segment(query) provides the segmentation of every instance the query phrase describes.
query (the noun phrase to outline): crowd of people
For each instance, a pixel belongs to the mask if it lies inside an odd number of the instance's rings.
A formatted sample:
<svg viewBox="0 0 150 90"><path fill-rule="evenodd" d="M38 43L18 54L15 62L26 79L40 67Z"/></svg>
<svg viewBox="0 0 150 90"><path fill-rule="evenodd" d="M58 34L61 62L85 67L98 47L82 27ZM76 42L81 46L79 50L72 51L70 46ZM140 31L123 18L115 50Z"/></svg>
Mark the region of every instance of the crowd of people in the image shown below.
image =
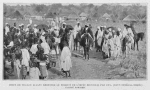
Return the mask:
<svg viewBox="0 0 150 90"><path fill-rule="evenodd" d="M124 38L128 38L128 41L130 41L126 43L129 43L125 45L128 45L130 49L133 47L134 43L134 35L132 29L131 31L131 26L130 26L126 24L124 24L124 29L122 30L119 28L109 27L103 26L99 27L98 25L97 30L95 34L95 38L97 50L95 51L102 51L103 53L104 58L112 57L116 58L122 55L121 52L122 54L122 41Z"/></svg>
<svg viewBox="0 0 150 90"><path fill-rule="evenodd" d="M48 69L52 67L56 67L57 62L59 61L60 70L66 78L71 76L70 72L71 66L72 68L71 56L71 52L73 49L73 41L76 37L77 33L79 33L82 29L80 22L77 22L77 24L71 32L69 40L70 39L68 43L64 43L64 46L60 53L59 44L61 42L62 32L65 32L66 28L66 23L63 22L62 25L58 24L54 21L52 21L51 26L50 28L46 30L45 28L41 29L42 28L38 29L36 24L32 25L32 23L28 24L26 29L25 30L24 24L20 24L18 28L17 27L16 23L14 23L14 26L10 26L7 22L4 31L4 79L9 79L10 75L16 74L16 78L19 79L24 79L28 78L26 76L28 75L30 79L47 79L49 75L48 74ZM133 40L134 35L131 29L128 25L124 24L125 28L126 29L122 30L119 28L115 29L111 27L102 26L98 26L95 34L95 38L94 39L93 35L90 35L96 43L95 46L96 44L97 51L102 51L104 57L114 57L116 58L120 56L121 52L121 42L124 37L128 37L130 40L132 45L134 42L134 38ZM86 32L87 28L92 28L92 26L90 25L85 25L85 31L82 32ZM98 46L100 46L99 50Z"/></svg>
<svg viewBox="0 0 150 90"><path fill-rule="evenodd" d="M20 24L18 28L16 27L16 23L14 23L14 26L10 26L7 22L4 30L4 79L9 79L11 76L16 75L15 79L26 79L28 75L30 79L47 79L49 75L48 74L48 69L52 67L56 67L57 62L61 63L60 64L60 69L63 73L61 74L66 77L70 77L70 68L72 67L71 58L71 54L68 43L64 43L64 46L61 52L62 53L58 53L61 51L59 49L60 37L59 33L58 28L60 28L64 31L66 27L66 23L63 23L62 27L58 27L55 23L54 21L53 21L50 29L46 30L45 28L41 29L38 29L36 24L32 25L33 24L28 24L26 29L24 28L24 24Z"/></svg>

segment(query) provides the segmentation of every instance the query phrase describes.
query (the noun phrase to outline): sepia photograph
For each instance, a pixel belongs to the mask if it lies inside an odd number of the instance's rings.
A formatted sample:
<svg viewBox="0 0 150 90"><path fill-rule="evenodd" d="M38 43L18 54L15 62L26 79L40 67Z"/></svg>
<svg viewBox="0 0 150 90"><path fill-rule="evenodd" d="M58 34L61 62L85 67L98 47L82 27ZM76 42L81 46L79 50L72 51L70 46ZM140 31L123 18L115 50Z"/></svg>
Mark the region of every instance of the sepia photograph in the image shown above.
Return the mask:
<svg viewBox="0 0 150 90"><path fill-rule="evenodd" d="M2 80L6 81L9 80L19 80L24 81L41 80L45 81L60 80L147 80L147 52L148 48L147 47L147 32L148 27L147 23L148 13L147 14L148 4L146 3L38 3L3 3L3 51L2 59L3 63L1 67L2 67Z"/></svg>

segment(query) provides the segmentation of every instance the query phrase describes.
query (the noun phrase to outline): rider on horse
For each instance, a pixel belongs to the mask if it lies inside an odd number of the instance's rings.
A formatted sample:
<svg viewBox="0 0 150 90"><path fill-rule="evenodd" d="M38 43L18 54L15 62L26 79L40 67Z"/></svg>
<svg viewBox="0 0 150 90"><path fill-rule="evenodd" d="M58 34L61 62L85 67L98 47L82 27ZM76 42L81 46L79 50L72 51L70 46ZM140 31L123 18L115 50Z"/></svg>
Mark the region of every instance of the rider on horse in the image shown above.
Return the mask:
<svg viewBox="0 0 150 90"><path fill-rule="evenodd" d="M129 38L130 43L131 41L132 47L134 43L134 35L131 29L131 27L125 24L124 27L125 25L124 34L123 32L124 36L125 37Z"/></svg>
<svg viewBox="0 0 150 90"><path fill-rule="evenodd" d="M74 28L74 37L75 39L77 34L81 29L80 22L77 22L77 24Z"/></svg>

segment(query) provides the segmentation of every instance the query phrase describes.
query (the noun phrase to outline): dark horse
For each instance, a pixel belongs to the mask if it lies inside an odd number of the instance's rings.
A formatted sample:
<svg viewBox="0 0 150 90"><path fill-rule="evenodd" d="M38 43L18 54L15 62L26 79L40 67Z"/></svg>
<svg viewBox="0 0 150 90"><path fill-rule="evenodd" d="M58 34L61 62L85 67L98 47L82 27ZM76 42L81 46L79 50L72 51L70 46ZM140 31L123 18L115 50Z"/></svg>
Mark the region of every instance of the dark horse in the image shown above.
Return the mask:
<svg viewBox="0 0 150 90"><path fill-rule="evenodd" d="M135 46L137 43L137 50L139 50L138 45L138 41L141 40L142 41L144 37L144 33L143 32L137 33L136 32L134 26L133 28L133 24L132 22L130 26L129 26L131 29L134 35L134 49L135 51Z"/></svg>
<svg viewBox="0 0 150 90"><path fill-rule="evenodd" d="M85 60L88 55L88 61L89 59L89 54L90 46L94 45L93 44L93 39L90 35L89 33L84 33L81 39L80 44L84 49L84 54Z"/></svg>
<svg viewBox="0 0 150 90"><path fill-rule="evenodd" d="M139 40L143 41L144 35L144 33L142 32L135 34L134 39L134 48L135 50L135 45L137 45L137 49L139 52L138 43Z"/></svg>
<svg viewBox="0 0 150 90"><path fill-rule="evenodd" d="M126 58L127 53L126 52L128 43L132 43L130 42L128 37L124 37L122 41L122 52L125 56Z"/></svg>
<svg viewBox="0 0 150 90"><path fill-rule="evenodd" d="M84 30L83 26L80 31L76 34L76 38L74 38L74 50L77 50L78 44L81 40L81 36L83 32L83 28ZM80 44L79 47L80 49Z"/></svg>

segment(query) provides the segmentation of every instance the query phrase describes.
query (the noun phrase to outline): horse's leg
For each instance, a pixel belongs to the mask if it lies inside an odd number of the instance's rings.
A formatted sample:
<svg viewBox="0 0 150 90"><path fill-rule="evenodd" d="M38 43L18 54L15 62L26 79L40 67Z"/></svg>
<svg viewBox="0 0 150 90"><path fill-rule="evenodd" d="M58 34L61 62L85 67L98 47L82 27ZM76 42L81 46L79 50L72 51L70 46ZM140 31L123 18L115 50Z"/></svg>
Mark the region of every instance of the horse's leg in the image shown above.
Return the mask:
<svg viewBox="0 0 150 90"><path fill-rule="evenodd" d="M89 61L89 47L87 52L88 58Z"/></svg>
<svg viewBox="0 0 150 90"><path fill-rule="evenodd" d="M137 50L139 51L138 45L138 41L136 42L137 46Z"/></svg>
<svg viewBox="0 0 150 90"><path fill-rule="evenodd" d="M134 51L135 49L136 41L134 41Z"/></svg>
<svg viewBox="0 0 150 90"><path fill-rule="evenodd" d="M80 48L81 48L79 43L78 41L79 53L81 51Z"/></svg>
<svg viewBox="0 0 150 90"><path fill-rule="evenodd" d="M74 51L76 46L75 38L74 41Z"/></svg>
<svg viewBox="0 0 150 90"><path fill-rule="evenodd" d="M86 58L86 49L85 46L83 51L85 52L83 53L85 60Z"/></svg>

